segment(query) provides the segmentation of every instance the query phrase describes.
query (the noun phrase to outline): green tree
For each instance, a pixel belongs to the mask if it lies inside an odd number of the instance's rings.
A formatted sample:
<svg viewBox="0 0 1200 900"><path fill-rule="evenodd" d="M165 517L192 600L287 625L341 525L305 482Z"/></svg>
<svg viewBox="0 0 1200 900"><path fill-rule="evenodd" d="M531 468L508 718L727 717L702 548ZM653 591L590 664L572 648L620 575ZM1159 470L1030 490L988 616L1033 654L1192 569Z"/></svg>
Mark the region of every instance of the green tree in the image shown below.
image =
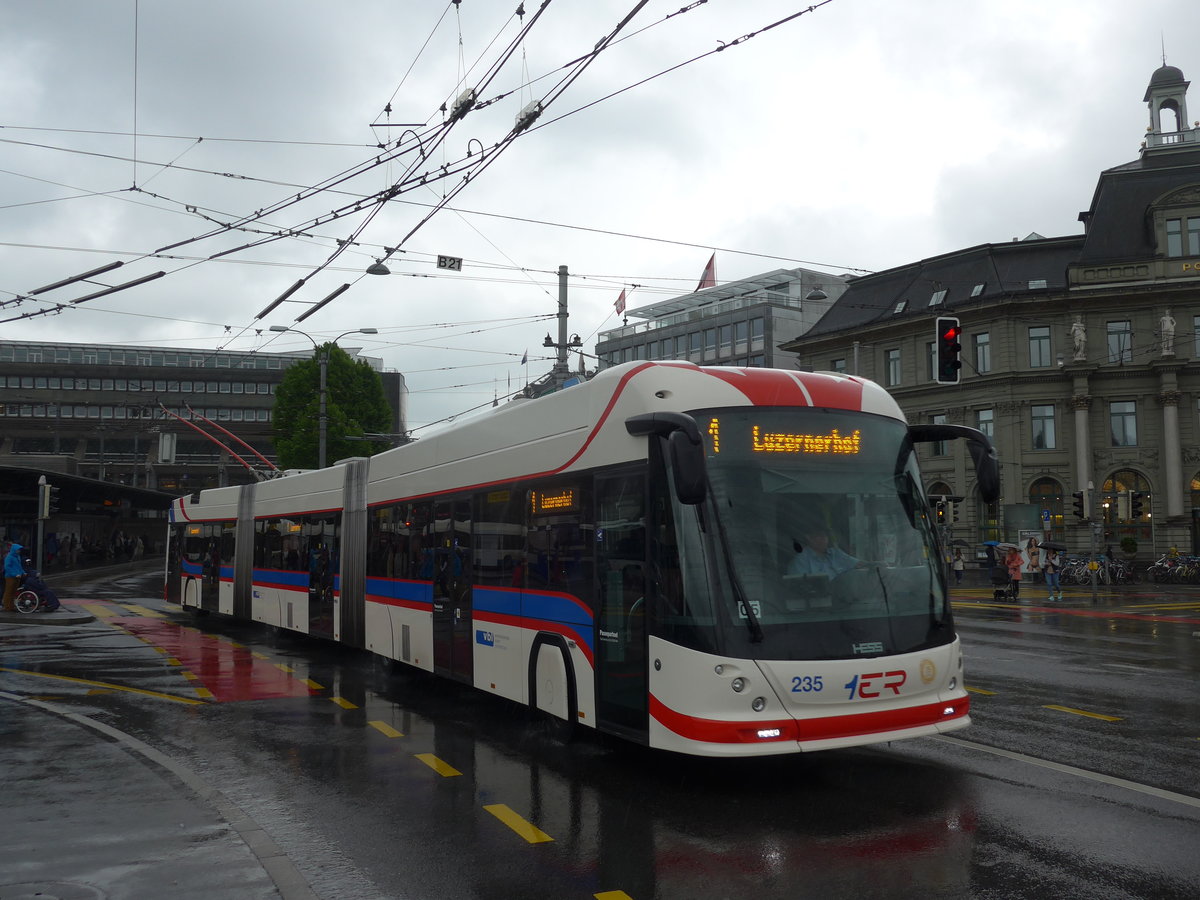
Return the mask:
<svg viewBox="0 0 1200 900"><path fill-rule="evenodd" d="M326 402L327 424L327 465L345 457L371 455L389 448L388 442L346 440L346 436L357 437L367 433L389 433L393 430L392 411L387 401L379 374L365 361L355 361L336 344L324 344L311 360L295 363L288 368L277 389L273 413L274 443L280 468L317 468L319 456L320 353L328 353Z"/></svg>

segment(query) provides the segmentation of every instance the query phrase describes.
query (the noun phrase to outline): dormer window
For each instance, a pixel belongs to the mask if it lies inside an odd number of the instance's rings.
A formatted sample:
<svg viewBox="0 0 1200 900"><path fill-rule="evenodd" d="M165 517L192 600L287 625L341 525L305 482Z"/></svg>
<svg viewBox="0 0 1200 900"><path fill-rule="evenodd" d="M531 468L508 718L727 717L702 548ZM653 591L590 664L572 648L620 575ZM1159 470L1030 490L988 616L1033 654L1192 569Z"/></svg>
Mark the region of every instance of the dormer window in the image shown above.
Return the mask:
<svg viewBox="0 0 1200 900"><path fill-rule="evenodd" d="M940 305L942 304L947 293L947 289L940 289L933 292L928 304L930 307Z"/></svg>
<svg viewBox="0 0 1200 900"><path fill-rule="evenodd" d="M975 284L970 293L970 297L974 298L980 296L983 292L986 286L986 282Z"/></svg>
<svg viewBox="0 0 1200 900"><path fill-rule="evenodd" d="M902 299L897 302L893 311L893 315L897 315L901 313L906 309L907 303L907 299Z"/></svg>
<svg viewBox="0 0 1200 900"><path fill-rule="evenodd" d="M1187 256L1200 256L1200 215L1165 219L1166 241L1166 255L1170 258L1177 258Z"/></svg>

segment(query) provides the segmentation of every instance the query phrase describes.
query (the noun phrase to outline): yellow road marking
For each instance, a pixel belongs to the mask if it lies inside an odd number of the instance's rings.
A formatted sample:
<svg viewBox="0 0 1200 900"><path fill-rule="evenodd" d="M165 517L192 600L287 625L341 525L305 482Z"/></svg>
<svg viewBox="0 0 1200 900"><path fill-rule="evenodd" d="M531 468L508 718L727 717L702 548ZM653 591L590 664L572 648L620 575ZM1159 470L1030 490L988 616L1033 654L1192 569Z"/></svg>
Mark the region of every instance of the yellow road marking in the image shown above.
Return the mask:
<svg viewBox="0 0 1200 900"><path fill-rule="evenodd" d="M198 704L202 701L158 692L69 676L22 670L5 667L0 667L0 671L10 672L15 674L55 679L92 686L112 691L118 691L134 693L187 704Z"/></svg>
<svg viewBox="0 0 1200 900"><path fill-rule="evenodd" d="M122 604L125 609L135 612L144 617L164 619L168 617L161 613L137 604Z"/></svg>
<svg viewBox="0 0 1200 900"><path fill-rule="evenodd" d="M268 655L257 651L252 651L251 655L256 658L265 660L270 658Z"/></svg>
<svg viewBox="0 0 1200 900"><path fill-rule="evenodd" d="M286 673L291 674L295 671L293 668L281 663L276 663L275 667Z"/></svg>
<svg viewBox="0 0 1200 900"><path fill-rule="evenodd" d="M516 813L504 804L493 804L482 807L530 843L552 842L554 839L537 828Z"/></svg>
<svg viewBox="0 0 1200 900"><path fill-rule="evenodd" d="M606 891L593 894L594 900L633 900L630 896L623 891L617 890L615 891Z"/></svg>
<svg viewBox="0 0 1200 900"><path fill-rule="evenodd" d="M416 758L427 765L439 774L446 777L457 776L463 774L431 753L423 753L421 754L415 754Z"/></svg>
<svg viewBox="0 0 1200 900"><path fill-rule="evenodd" d="M358 709L358 706L352 702L345 699L339 696L329 698L333 702L345 709Z"/></svg>
<svg viewBox="0 0 1200 900"><path fill-rule="evenodd" d="M403 737L404 735L385 722L378 720L370 721L367 724L374 728L389 738Z"/></svg>
<svg viewBox="0 0 1200 900"><path fill-rule="evenodd" d="M1076 709L1058 705L1045 705L1044 708L1055 710L1111 722L1121 721L1123 717L1117 717Z"/></svg>
<svg viewBox="0 0 1200 900"><path fill-rule="evenodd" d="M324 686L310 679L303 679L303 683L312 688L318 690L324 690Z"/></svg>
<svg viewBox="0 0 1200 900"><path fill-rule="evenodd" d="M984 695L995 695L996 692L989 690L964 685L965 690L971 693L976 693Z"/></svg>
<svg viewBox="0 0 1200 900"><path fill-rule="evenodd" d="M214 699L214 695L206 688L202 687L197 687L193 689L198 696L207 700L211 700Z"/></svg>
<svg viewBox="0 0 1200 900"><path fill-rule="evenodd" d="M94 616L101 618L115 618L118 614L108 607L97 604L82 604L82 607Z"/></svg>
<svg viewBox="0 0 1200 900"><path fill-rule="evenodd" d="M168 657L166 661L169 665L176 666L180 666L183 664L176 658L172 657Z"/></svg>

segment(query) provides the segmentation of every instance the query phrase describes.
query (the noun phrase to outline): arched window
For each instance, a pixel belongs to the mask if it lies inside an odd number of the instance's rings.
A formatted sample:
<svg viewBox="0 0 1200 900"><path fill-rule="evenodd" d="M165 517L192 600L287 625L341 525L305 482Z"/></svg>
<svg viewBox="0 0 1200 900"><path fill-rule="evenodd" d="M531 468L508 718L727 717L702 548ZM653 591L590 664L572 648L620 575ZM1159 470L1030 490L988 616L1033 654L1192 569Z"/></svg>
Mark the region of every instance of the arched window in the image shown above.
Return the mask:
<svg viewBox="0 0 1200 900"><path fill-rule="evenodd" d="M1149 482L1143 475L1131 470L1115 471L1104 483L1099 497L1107 541L1119 542L1122 537L1131 536L1139 542L1148 544L1151 538L1152 499ZM1135 503L1134 494L1140 495L1142 510L1140 515L1134 516L1132 507Z"/></svg>
<svg viewBox="0 0 1200 900"><path fill-rule="evenodd" d="M1053 539L1061 541L1065 537L1063 513L1063 491L1061 483L1056 478L1044 477L1036 480L1031 486L1029 493L1029 502L1037 508L1039 516L1044 523L1048 511L1050 524L1050 535Z"/></svg>

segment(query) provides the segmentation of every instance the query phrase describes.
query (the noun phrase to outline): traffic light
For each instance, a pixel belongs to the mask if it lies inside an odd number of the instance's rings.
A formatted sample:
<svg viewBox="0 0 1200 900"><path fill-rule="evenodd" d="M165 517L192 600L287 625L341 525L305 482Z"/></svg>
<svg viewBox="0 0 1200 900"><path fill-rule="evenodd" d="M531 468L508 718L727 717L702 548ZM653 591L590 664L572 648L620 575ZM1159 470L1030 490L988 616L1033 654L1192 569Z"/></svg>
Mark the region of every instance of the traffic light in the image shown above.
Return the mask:
<svg viewBox="0 0 1200 900"><path fill-rule="evenodd" d="M42 482L38 487L38 497L37 518L46 519L59 510L59 501L58 496L59 488Z"/></svg>
<svg viewBox="0 0 1200 900"><path fill-rule="evenodd" d="M1138 492L1131 492L1129 496L1130 498L1130 519L1140 519L1144 514L1144 502L1145 494Z"/></svg>
<svg viewBox="0 0 1200 900"><path fill-rule="evenodd" d="M958 384L960 380L961 329L959 319L954 317L938 317L936 321L935 339L936 347L936 382L943 384Z"/></svg>
<svg viewBox="0 0 1200 900"><path fill-rule="evenodd" d="M1073 508L1075 516L1080 519L1088 519L1087 508L1087 501L1086 492L1082 491L1077 491L1073 493Z"/></svg>
<svg viewBox="0 0 1200 900"><path fill-rule="evenodd" d="M952 524L958 521L959 515L959 511L958 506L954 500L948 500L945 502L946 512L946 518L947 524Z"/></svg>
<svg viewBox="0 0 1200 900"><path fill-rule="evenodd" d="M935 514L936 524L940 526L946 524L946 503L942 501L937 501L935 508Z"/></svg>

